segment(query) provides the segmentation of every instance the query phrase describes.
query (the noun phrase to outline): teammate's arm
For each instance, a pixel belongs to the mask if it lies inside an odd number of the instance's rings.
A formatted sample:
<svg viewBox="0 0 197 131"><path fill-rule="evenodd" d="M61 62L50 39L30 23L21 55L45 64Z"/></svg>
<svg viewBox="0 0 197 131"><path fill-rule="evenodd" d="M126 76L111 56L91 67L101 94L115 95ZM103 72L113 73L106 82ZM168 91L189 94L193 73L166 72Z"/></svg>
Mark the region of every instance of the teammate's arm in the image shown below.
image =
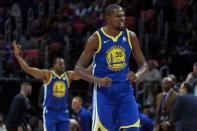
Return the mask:
<svg viewBox="0 0 197 131"><path fill-rule="evenodd" d="M139 67L139 71L138 69L137 73L130 72L128 75L128 77L131 81L135 81L143 76L148 70L148 66L147 62L146 62L143 54L140 48L140 46L139 41L137 37L134 33L130 31L130 33L129 31L131 43L132 45L133 55Z"/></svg>
<svg viewBox="0 0 197 131"><path fill-rule="evenodd" d="M20 55L19 52L20 54L20 48L21 47L17 46L16 41L13 42L13 47L14 55L16 58L19 64L22 69L23 70L27 73L35 78L43 80L45 82L47 82L48 81L50 76L50 72L46 70L42 70L37 68L30 67L23 59Z"/></svg>
<svg viewBox="0 0 197 131"><path fill-rule="evenodd" d="M89 65L94 55L94 54L98 48L99 44L99 41L97 36L95 32L88 40L86 44L85 48L80 57L75 67L75 71L80 74L81 78L89 82L99 84L97 85L106 87L110 85L111 83L111 79L107 77L101 79L93 76L89 73L90 72L85 69L89 66Z"/></svg>
<svg viewBox="0 0 197 131"><path fill-rule="evenodd" d="M67 74L70 81L74 80L78 80L81 79L81 76L78 72L74 71L67 71ZM92 67L93 69L92 65L93 67L92 63L86 70L88 73L88 74L92 75Z"/></svg>

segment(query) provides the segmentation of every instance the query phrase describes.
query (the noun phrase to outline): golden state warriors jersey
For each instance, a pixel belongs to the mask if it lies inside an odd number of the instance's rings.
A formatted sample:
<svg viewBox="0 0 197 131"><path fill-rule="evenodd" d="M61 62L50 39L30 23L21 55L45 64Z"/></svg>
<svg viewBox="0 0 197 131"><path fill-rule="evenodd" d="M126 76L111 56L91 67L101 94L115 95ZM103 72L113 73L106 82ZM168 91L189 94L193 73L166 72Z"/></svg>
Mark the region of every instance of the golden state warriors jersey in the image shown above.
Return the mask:
<svg viewBox="0 0 197 131"><path fill-rule="evenodd" d="M112 79L112 82L121 82L128 81L126 78L127 73L130 71L129 68L129 62L130 56L132 49L132 47L129 36L129 31L126 29L122 31L115 37L106 34L102 26L102 28L97 31L96 32L97 35L99 39L99 47L95 54L94 61L93 72L94 76L101 78L104 77L108 77Z"/></svg>
<svg viewBox="0 0 197 131"><path fill-rule="evenodd" d="M50 79L48 83L43 86L45 86L44 95L44 104L43 102L44 107L54 109L67 109L67 101L68 93L69 83L68 78L66 74L67 73L64 73L60 76L59 76L53 71L51 71L51 74Z"/></svg>

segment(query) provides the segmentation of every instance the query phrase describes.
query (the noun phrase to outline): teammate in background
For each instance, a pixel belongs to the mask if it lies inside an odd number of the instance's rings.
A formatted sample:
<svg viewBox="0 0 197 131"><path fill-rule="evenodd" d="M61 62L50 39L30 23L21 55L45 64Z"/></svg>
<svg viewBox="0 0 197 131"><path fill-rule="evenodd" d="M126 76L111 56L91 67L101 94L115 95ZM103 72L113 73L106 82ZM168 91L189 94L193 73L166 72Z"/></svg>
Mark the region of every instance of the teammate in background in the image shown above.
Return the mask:
<svg viewBox="0 0 197 131"><path fill-rule="evenodd" d="M70 84L72 80L77 80L80 78L76 72L72 71L65 71L65 63L64 59L60 58L57 58L54 60L52 70L34 68L29 66L22 58L19 54L20 50L20 48L16 43L16 41L13 42L14 54L22 69L27 73L35 78L40 79L43 81L44 85L44 89L43 118L44 130L51 131L68 131L69 123L69 116L67 106L68 92Z"/></svg>
<svg viewBox="0 0 197 131"><path fill-rule="evenodd" d="M99 29L89 38L86 44L85 48L78 61L74 69L81 75L83 79L95 84L93 102L93 118L92 131L112 131L116 130L135 131L139 130L140 123L139 114L136 102L134 95L134 91L132 87L131 83L142 77L148 69L148 66L141 51L138 38L134 33L125 28L125 13L122 7L115 4L111 4L106 7L104 12L106 22L106 26ZM131 52L132 53L140 68L137 73L130 71L129 66L129 61ZM93 75L90 75L86 70L86 69L93 58ZM108 88L101 88L106 87Z"/></svg>

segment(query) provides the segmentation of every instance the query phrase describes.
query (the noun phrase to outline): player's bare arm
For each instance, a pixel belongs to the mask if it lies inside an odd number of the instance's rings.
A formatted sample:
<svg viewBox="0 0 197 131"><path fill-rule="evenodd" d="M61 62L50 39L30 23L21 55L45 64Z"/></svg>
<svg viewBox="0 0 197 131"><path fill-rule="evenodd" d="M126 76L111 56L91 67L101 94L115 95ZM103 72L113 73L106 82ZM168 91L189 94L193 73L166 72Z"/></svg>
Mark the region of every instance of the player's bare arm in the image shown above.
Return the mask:
<svg viewBox="0 0 197 131"><path fill-rule="evenodd" d="M144 75L148 70L148 65L140 48L139 40L138 39L136 35L134 35L136 34L130 31L130 38L132 46L133 54L134 57L139 67L139 69L137 73L130 72L128 75L128 77L132 82L135 81L140 78L144 76Z"/></svg>
<svg viewBox="0 0 197 131"><path fill-rule="evenodd" d="M81 76L81 78L89 82L98 84L100 86L105 86L105 87L110 85L111 83L111 79L107 77L101 79L93 76L89 73L90 72L85 69L90 65L88 64L90 64L95 52L97 51L99 45L99 41L97 35L94 33L88 40L86 44L85 48L78 61L75 67L75 71L79 73Z"/></svg>
<svg viewBox="0 0 197 131"><path fill-rule="evenodd" d="M71 71L67 71L66 73L70 82L74 80L78 80L81 79L81 76L78 72L70 70ZM91 76L92 73L93 65L91 64L86 70Z"/></svg>
<svg viewBox="0 0 197 131"><path fill-rule="evenodd" d="M47 70L43 70L36 68L30 67L20 55L19 52L20 54L20 46L16 44L16 41L14 41L13 44L13 49L14 55L16 58L19 64L23 71L24 71L35 78L40 79L44 81L44 83L47 83L50 77L50 72Z"/></svg>

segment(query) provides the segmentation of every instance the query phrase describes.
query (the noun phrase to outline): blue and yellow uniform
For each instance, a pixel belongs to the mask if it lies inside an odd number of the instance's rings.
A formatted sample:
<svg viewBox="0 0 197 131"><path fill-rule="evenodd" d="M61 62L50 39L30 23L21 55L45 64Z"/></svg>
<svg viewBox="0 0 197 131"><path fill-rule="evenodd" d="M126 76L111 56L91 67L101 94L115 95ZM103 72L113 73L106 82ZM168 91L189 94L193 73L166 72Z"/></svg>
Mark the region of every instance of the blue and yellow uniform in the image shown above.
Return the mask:
<svg viewBox="0 0 197 131"><path fill-rule="evenodd" d="M43 117L44 127L45 131L69 131L69 127L68 129L69 123L69 116L67 106L67 99L68 95L69 81L67 76L66 73L64 73L60 76L59 76L53 71L51 71L51 73L50 80L44 86L44 101L43 106L44 104Z"/></svg>
<svg viewBox="0 0 197 131"><path fill-rule="evenodd" d="M131 41L129 35L129 31L126 29L122 31L115 37L109 35L105 33L102 26L102 28L95 32L99 39L99 47L95 54L94 59L93 71L93 75L99 78L108 77L112 79L112 85L107 88L98 88L96 84L94 89L93 106L94 104L93 111L93 120L92 131L113 131L118 130L121 128L127 128L134 127L138 130L139 125L140 127L140 122L138 110L136 102L134 95L134 91L130 83L126 77L130 70L129 67L129 63L130 55L132 51L132 46Z"/></svg>

